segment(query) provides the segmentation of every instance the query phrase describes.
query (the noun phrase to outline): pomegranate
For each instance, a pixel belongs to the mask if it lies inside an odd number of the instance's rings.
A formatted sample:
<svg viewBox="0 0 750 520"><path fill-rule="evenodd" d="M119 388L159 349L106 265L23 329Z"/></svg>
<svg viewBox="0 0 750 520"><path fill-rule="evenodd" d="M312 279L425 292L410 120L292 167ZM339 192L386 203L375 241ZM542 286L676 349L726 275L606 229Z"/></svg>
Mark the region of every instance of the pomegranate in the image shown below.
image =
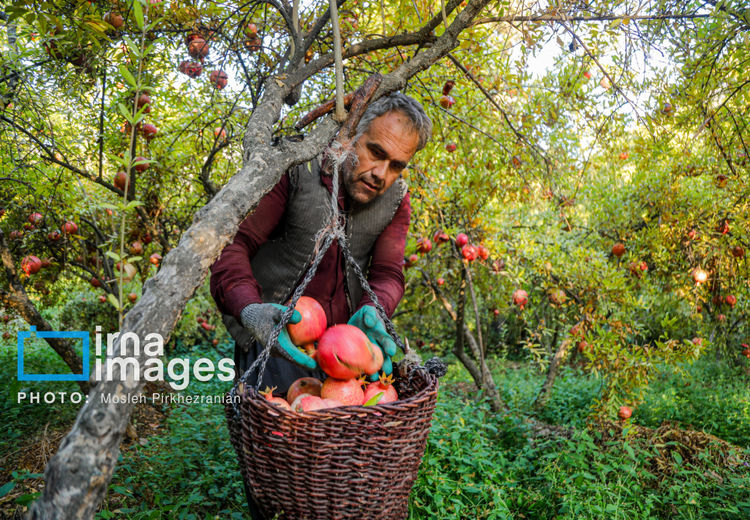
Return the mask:
<svg viewBox="0 0 750 520"><path fill-rule="evenodd" d="M143 157L139 156L135 158L133 165L134 169L138 172L141 173L149 168L149 164L147 159Z"/></svg>
<svg viewBox="0 0 750 520"><path fill-rule="evenodd" d="M64 223L61 228L63 233L66 234L74 234L78 232L78 227L76 223L72 221L69 220Z"/></svg>
<svg viewBox="0 0 750 520"><path fill-rule="evenodd" d="M97 288L101 287L101 282L98 278L94 277L93 276L90 280L90 284L95 288Z"/></svg>
<svg viewBox="0 0 750 520"><path fill-rule="evenodd" d="M632 415L632 410L630 407L626 406L621 406L618 411L618 415L621 419L625 420L631 417Z"/></svg>
<svg viewBox="0 0 750 520"><path fill-rule="evenodd" d="M469 261L469 262L473 261L477 258L478 252L476 247L470 244L466 244L468 245L463 246L461 250L461 254L465 260Z"/></svg>
<svg viewBox="0 0 750 520"><path fill-rule="evenodd" d="M245 35L249 38L254 38L258 36L258 30L256 24L252 23L249 23L245 28Z"/></svg>
<svg viewBox="0 0 750 520"><path fill-rule="evenodd" d="M305 394L301 394L291 406L293 411L302 412L311 411L342 406L342 404L334 400L328 398L324 399L318 396L313 396Z"/></svg>
<svg viewBox="0 0 750 520"><path fill-rule="evenodd" d="M589 351L589 344L584 340L580 340L577 345L577 349L579 353L584 354L588 349Z"/></svg>
<svg viewBox="0 0 750 520"><path fill-rule="evenodd" d="M731 249L731 254L736 258L743 258L745 254L743 247L739 245L735 246Z"/></svg>
<svg viewBox="0 0 750 520"><path fill-rule="evenodd" d="M528 294L525 290L521 289L516 289L513 294L513 303L519 306L520 310L523 310L525 306L528 302Z"/></svg>
<svg viewBox="0 0 750 520"><path fill-rule="evenodd" d="M467 244L468 244L469 239L467 235L463 233L459 233L456 237L455 242L457 247L460 248Z"/></svg>
<svg viewBox="0 0 750 520"><path fill-rule="evenodd" d="M202 71L202 67L201 63L193 61L184 61L180 63L179 67L179 71L191 78L196 78L201 75Z"/></svg>
<svg viewBox="0 0 750 520"><path fill-rule="evenodd" d="M226 130L225 129L220 127L216 127L214 130L214 136L220 140L225 140L227 136Z"/></svg>
<svg viewBox="0 0 750 520"><path fill-rule="evenodd" d="M725 302L731 307L735 307L733 306L737 303L737 299L734 295L730 294L725 297Z"/></svg>
<svg viewBox="0 0 750 520"><path fill-rule="evenodd" d="M619 257L623 256L626 251L624 244L620 243L616 243L612 248L612 255L619 258Z"/></svg>
<svg viewBox="0 0 750 520"><path fill-rule="evenodd" d="M405 268L409 268L412 267L418 262L419 258L416 254L411 254L408 258L404 263Z"/></svg>
<svg viewBox="0 0 750 520"><path fill-rule="evenodd" d="M137 108L141 108L143 107L151 104L151 100L149 95L143 92L138 94L136 101Z"/></svg>
<svg viewBox="0 0 750 520"><path fill-rule="evenodd" d="M629 156L627 152L621 152L618 157L619 157L620 160L626 160Z"/></svg>
<svg viewBox="0 0 750 520"><path fill-rule="evenodd" d="M327 321L326 315L324 310L318 301L311 297L301 296L294 308L301 314L301 319L298 323L286 325L292 343L298 346L312 342L317 341L326 329Z"/></svg>
<svg viewBox="0 0 750 520"><path fill-rule="evenodd" d="M42 265L41 260L37 257L33 255L28 255L22 259L21 268L26 275L30 275L35 274L41 269Z"/></svg>
<svg viewBox="0 0 750 520"><path fill-rule="evenodd" d="M520 157L516 155L514 155L511 160L512 165L515 169L519 169L522 165L522 161Z"/></svg>
<svg viewBox="0 0 750 520"><path fill-rule="evenodd" d="M162 256L161 255L157 253L153 253L149 258L150 263L151 263L158 266L162 260Z"/></svg>
<svg viewBox="0 0 750 520"><path fill-rule="evenodd" d="M152 237L150 233L146 232L142 237L141 240L144 244L150 244L152 241Z"/></svg>
<svg viewBox="0 0 750 520"><path fill-rule="evenodd" d="M130 244L129 250L132 255L139 255L143 253L143 247L141 242L139 241L135 241Z"/></svg>
<svg viewBox="0 0 750 520"><path fill-rule="evenodd" d="M500 310L496 308L494 309L493 310L493 315L497 317L498 316L500 315Z"/></svg>
<svg viewBox="0 0 750 520"><path fill-rule="evenodd" d="M436 282L438 286L442 286L445 282L444 278L440 277L441 278L437 278Z"/></svg>
<svg viewBox="0 0 750 520"><path fill-rule="evenodd" d="M455 104L455 100L452 96L448 95L444 95L440 98L439 102L441 106L445 109L449 109Z"/></svg>
<svg viewBox="0 0 750 520"><path fill-rule="evenodd" d="M131 303L135 303L138 297L136 293L131 292L131 293L128 294L128 298Z"/></svg>
<svg viewBox="0 0 750 520"><path fill-rule="evenodd" d="M450 143L446 144L445 148L448 152L452 153L457 149L457 145L454 143Z"/></svg>
<svg viewBox="0 0 750 520"><path fill-rule="evenodd" d="M35 213L30 214L28 218L28 222L36 226L40 225L43 221L44 218L42 214L37 212L33 212Z"/></svg>
<svg viewBox="0 0 750 520"><path fill-rule="evenodd" d="M587 80L590 79L591 79L592 75L589 71L584 71L583 75Z"/></svg>
<svg viewBox="0 0 750 520"><path fill-rule="evenodd" d="M228 81L228 77L227 73L222 70L215 70L210 73L209 79L211 83L213 83L216 88L220 90L226 86Z"/></svg>
<svg viewBox="0 0 750 520"><path fill-rule="evenodd" d="M61 237L61 233L56 230L49 233L48 233L47 237L49 241L54 242L58 242Z"/></svg>
<svg viewBox="0 0 750 520"><path fill-rule="evenodd" d="M367 403L378 394L382 394L375 404L383 404L396 401L398 400L398 395L395 389L392 385L392 376L383 376L378 381L368 384L364 392L363 403Z"/></svg>
<svg viewBox="0 0 750 520"><path fill-rule="evenodd" d="M126 186L128 182L128 177L125 171L118 171L114 177L114 186L122 191L126 191Z"/></svg>
<svg viewBox="0 0 750 520"><path fill-rule="evenodd" d="M442 89L442 93L444 96L448 96L455 85L455 82L452 80L447 80L444 84Z"/></svg>
<svg viewBox="0 0 750 520"><path fill-rule="evenodd" d="M188 52L192 58L201 60L207 56L209 52L209 47L206 41L202 37L198 36L194 36L188 44Z"/></svg>
<svg viewBox="0 0 750 520"><path fill-rule="evenodd" d="M432 244L431 240L425 237L420 237L417 242L417 249L419 253L424 254L430 252L432 248Z"/></svg>
<svg viewBox="0 0 750 520"><path fill-rule="evenodd" d="M107 301L107 297L104 295L100 295L99 294L98 299L100 303L105 303Z"/></svg>
<svg viewBox="0 0 750 520"><path fill-rule="evenodd" d="M323 382L320 394L320 397L326 399L332 399L346 405L363 405L365 395L362 389L360 380L356 379L341 380L330 377Z"/></svg>
<svg viewBox="0 0 750 520"><path fill-rule="evenodd" d="M717 230L720 234L725 235L730 231L730 228L729 223L727 219L723 219L717 226Z"/></svg>
<svg viewBox="0 0 750 520"><path fill-rule="evenodd" d="M440 245L441 244L449 241L450 239L449 235L443 231L439 230L441 231L436 231L434 235L432 240L434 241L436 245Z"/></svg>
<svg viewBox="0 0 750 520"><path fill-rule="evenodd" d="M321 369L331 377L344 380L358 377L361 373L374 374L382 367L383 357L381 349L370 342L365 333L355 326L346 324L341 324L330 327L323 333L318 342L317 360Z"/></svg>
<svg viewBox="0 0 750 520"><path fill-rule="evenodd" d="M105 14L103 18L104 21L110 24L113 28L118 29L123 26L124 22L122 15L118 13L114 13L110 11Z"/></svg>
<svg viewBox="0 0 750 520"><path fill-rule="evenodd" d="M316 378L310 377L304 377L298 379L292 383L287 392L286 399L289 403L293 403L299 396L304 394L317 396L321 395L322 382Z"/></svg>
<svg viewBox="0 0 750 520"><path fill-rule="evenodd" d="M141 130L144 137L148 140L152 139L157 134L158 130L156 126L149 123L143 124Z"/></svg>
<svg viewBox="0 0 750 520"><path fill-rule="evenodd" d="M478 256L483 260L487 260L489 256L489 249L485 246L480 244L477 248Z"/></svg>

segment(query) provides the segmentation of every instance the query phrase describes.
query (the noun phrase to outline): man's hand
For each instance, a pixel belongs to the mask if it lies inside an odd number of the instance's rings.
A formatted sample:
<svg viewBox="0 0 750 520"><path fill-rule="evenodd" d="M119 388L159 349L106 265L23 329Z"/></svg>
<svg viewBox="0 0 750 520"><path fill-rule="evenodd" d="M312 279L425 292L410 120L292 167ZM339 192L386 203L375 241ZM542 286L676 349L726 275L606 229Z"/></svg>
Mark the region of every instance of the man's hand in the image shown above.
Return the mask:
<svg viewBox="0 0 750 520"><path fill-rule="evenodd" d="M390 375L392 371L392 364L391 357L395 355L397 350L396 344L387 331L384 323L373 306L365 305L350 318L348 324L357 327L365 333L371 342L382 349L384 360L382 371L385 375ZM372 381L377 380L379 374L374 374L369 377Z"/></svg>
<svg viewBox="0 0 750 520"><path fill-rule="evenodd" d="M250 304L243 308L240 315L242 325L251 332L256 339L263 345L267 345L273 329L280 320L287 307L281 305L264 303L262 304ZM290 362L310 370L317 369L317 362L302 351L292 343L285 326L281 331L278 338L278 344L272 346L272 353L278 355ZM300 314L296 309L292 315L289 323L297 323L302 319Z"/></svg>

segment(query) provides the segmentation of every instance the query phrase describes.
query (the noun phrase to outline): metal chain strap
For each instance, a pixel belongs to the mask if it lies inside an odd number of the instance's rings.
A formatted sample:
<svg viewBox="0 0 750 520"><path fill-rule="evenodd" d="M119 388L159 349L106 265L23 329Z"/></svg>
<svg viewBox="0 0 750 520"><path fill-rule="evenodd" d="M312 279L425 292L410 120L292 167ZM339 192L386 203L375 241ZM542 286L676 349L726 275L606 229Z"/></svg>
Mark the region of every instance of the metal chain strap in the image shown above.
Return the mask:
<svg viewBox="0 0 750 520"><path fill-rule="evenodd" d="M282 315L280 320L273 328L267 344L259 356L233 386L230 392L230 396L235 415L239 418L240 412L234 398L237 394L237 390L240 384L245 386L250 375L253 371L258 370L258 375L255 390L259 389L268 359L273 345L278 344L278 337L291 318L295 307L299 299L314 276L325 254L336 239L345 259L346 265L351 265L360 284L373 303L385 325L388 332L402 351L406 353L406 348L396 332L395 327L368 282L361 268L352 255L346 234L338 207L339 179L339 174L341 166L353 152L352 148L346 147L335 140L325 152L333 164L331 204L331 219L328 225L318 231L316 235L314 252L308 262L309 266L304 277L295 290L286 311Z"/></svg>

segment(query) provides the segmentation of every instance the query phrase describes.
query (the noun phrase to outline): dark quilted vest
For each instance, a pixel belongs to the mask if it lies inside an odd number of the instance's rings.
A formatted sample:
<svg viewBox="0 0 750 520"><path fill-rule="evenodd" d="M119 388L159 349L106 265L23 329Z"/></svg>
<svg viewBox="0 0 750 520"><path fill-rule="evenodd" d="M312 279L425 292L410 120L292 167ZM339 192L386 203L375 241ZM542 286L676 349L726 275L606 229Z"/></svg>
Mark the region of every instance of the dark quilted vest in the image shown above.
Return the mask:
<svg viewBox="0 0 750 520"><path fill-rule="evenodd" d="M309 163L297 166L290 171L290 193L280 236L263 244L251 261L254 276L262 288L264 302L286 303L303 275L312 256L317 232L330 222L330 200L331 194L320 178L320 164L316 159ZM362 270L366 274L375 241L392 219L407 191L406 184L400 177L385 193L365 206L354 208L346 216L346 230L352 254ZM347 297L351 311L361 298L363 291L352 267L347 262L346 271Z"/></svg>

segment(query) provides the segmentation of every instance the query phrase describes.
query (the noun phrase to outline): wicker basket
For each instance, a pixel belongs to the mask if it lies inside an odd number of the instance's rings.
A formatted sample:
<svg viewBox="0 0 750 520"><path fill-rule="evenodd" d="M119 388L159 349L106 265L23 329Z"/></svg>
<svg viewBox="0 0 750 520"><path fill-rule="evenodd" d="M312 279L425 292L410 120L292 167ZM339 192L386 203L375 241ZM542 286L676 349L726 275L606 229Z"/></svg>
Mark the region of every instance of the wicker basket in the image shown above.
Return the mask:
<svg viewBox="0 0 750 520"><path fill-rule="evenodd" d="M364 407L351 406L301 413L292 412L275 407L251 389L241 399L241 422L236 419L231 403L227 402L226 411L232 443L238 455L241 472L263 514L271 519L277 514L286 520L379 519L405 519L408 513L408 498L417 474L426 443L437 396L438 379L422 368L413 368L405 379L394 383L401 399L394 403Z"/></svg>

